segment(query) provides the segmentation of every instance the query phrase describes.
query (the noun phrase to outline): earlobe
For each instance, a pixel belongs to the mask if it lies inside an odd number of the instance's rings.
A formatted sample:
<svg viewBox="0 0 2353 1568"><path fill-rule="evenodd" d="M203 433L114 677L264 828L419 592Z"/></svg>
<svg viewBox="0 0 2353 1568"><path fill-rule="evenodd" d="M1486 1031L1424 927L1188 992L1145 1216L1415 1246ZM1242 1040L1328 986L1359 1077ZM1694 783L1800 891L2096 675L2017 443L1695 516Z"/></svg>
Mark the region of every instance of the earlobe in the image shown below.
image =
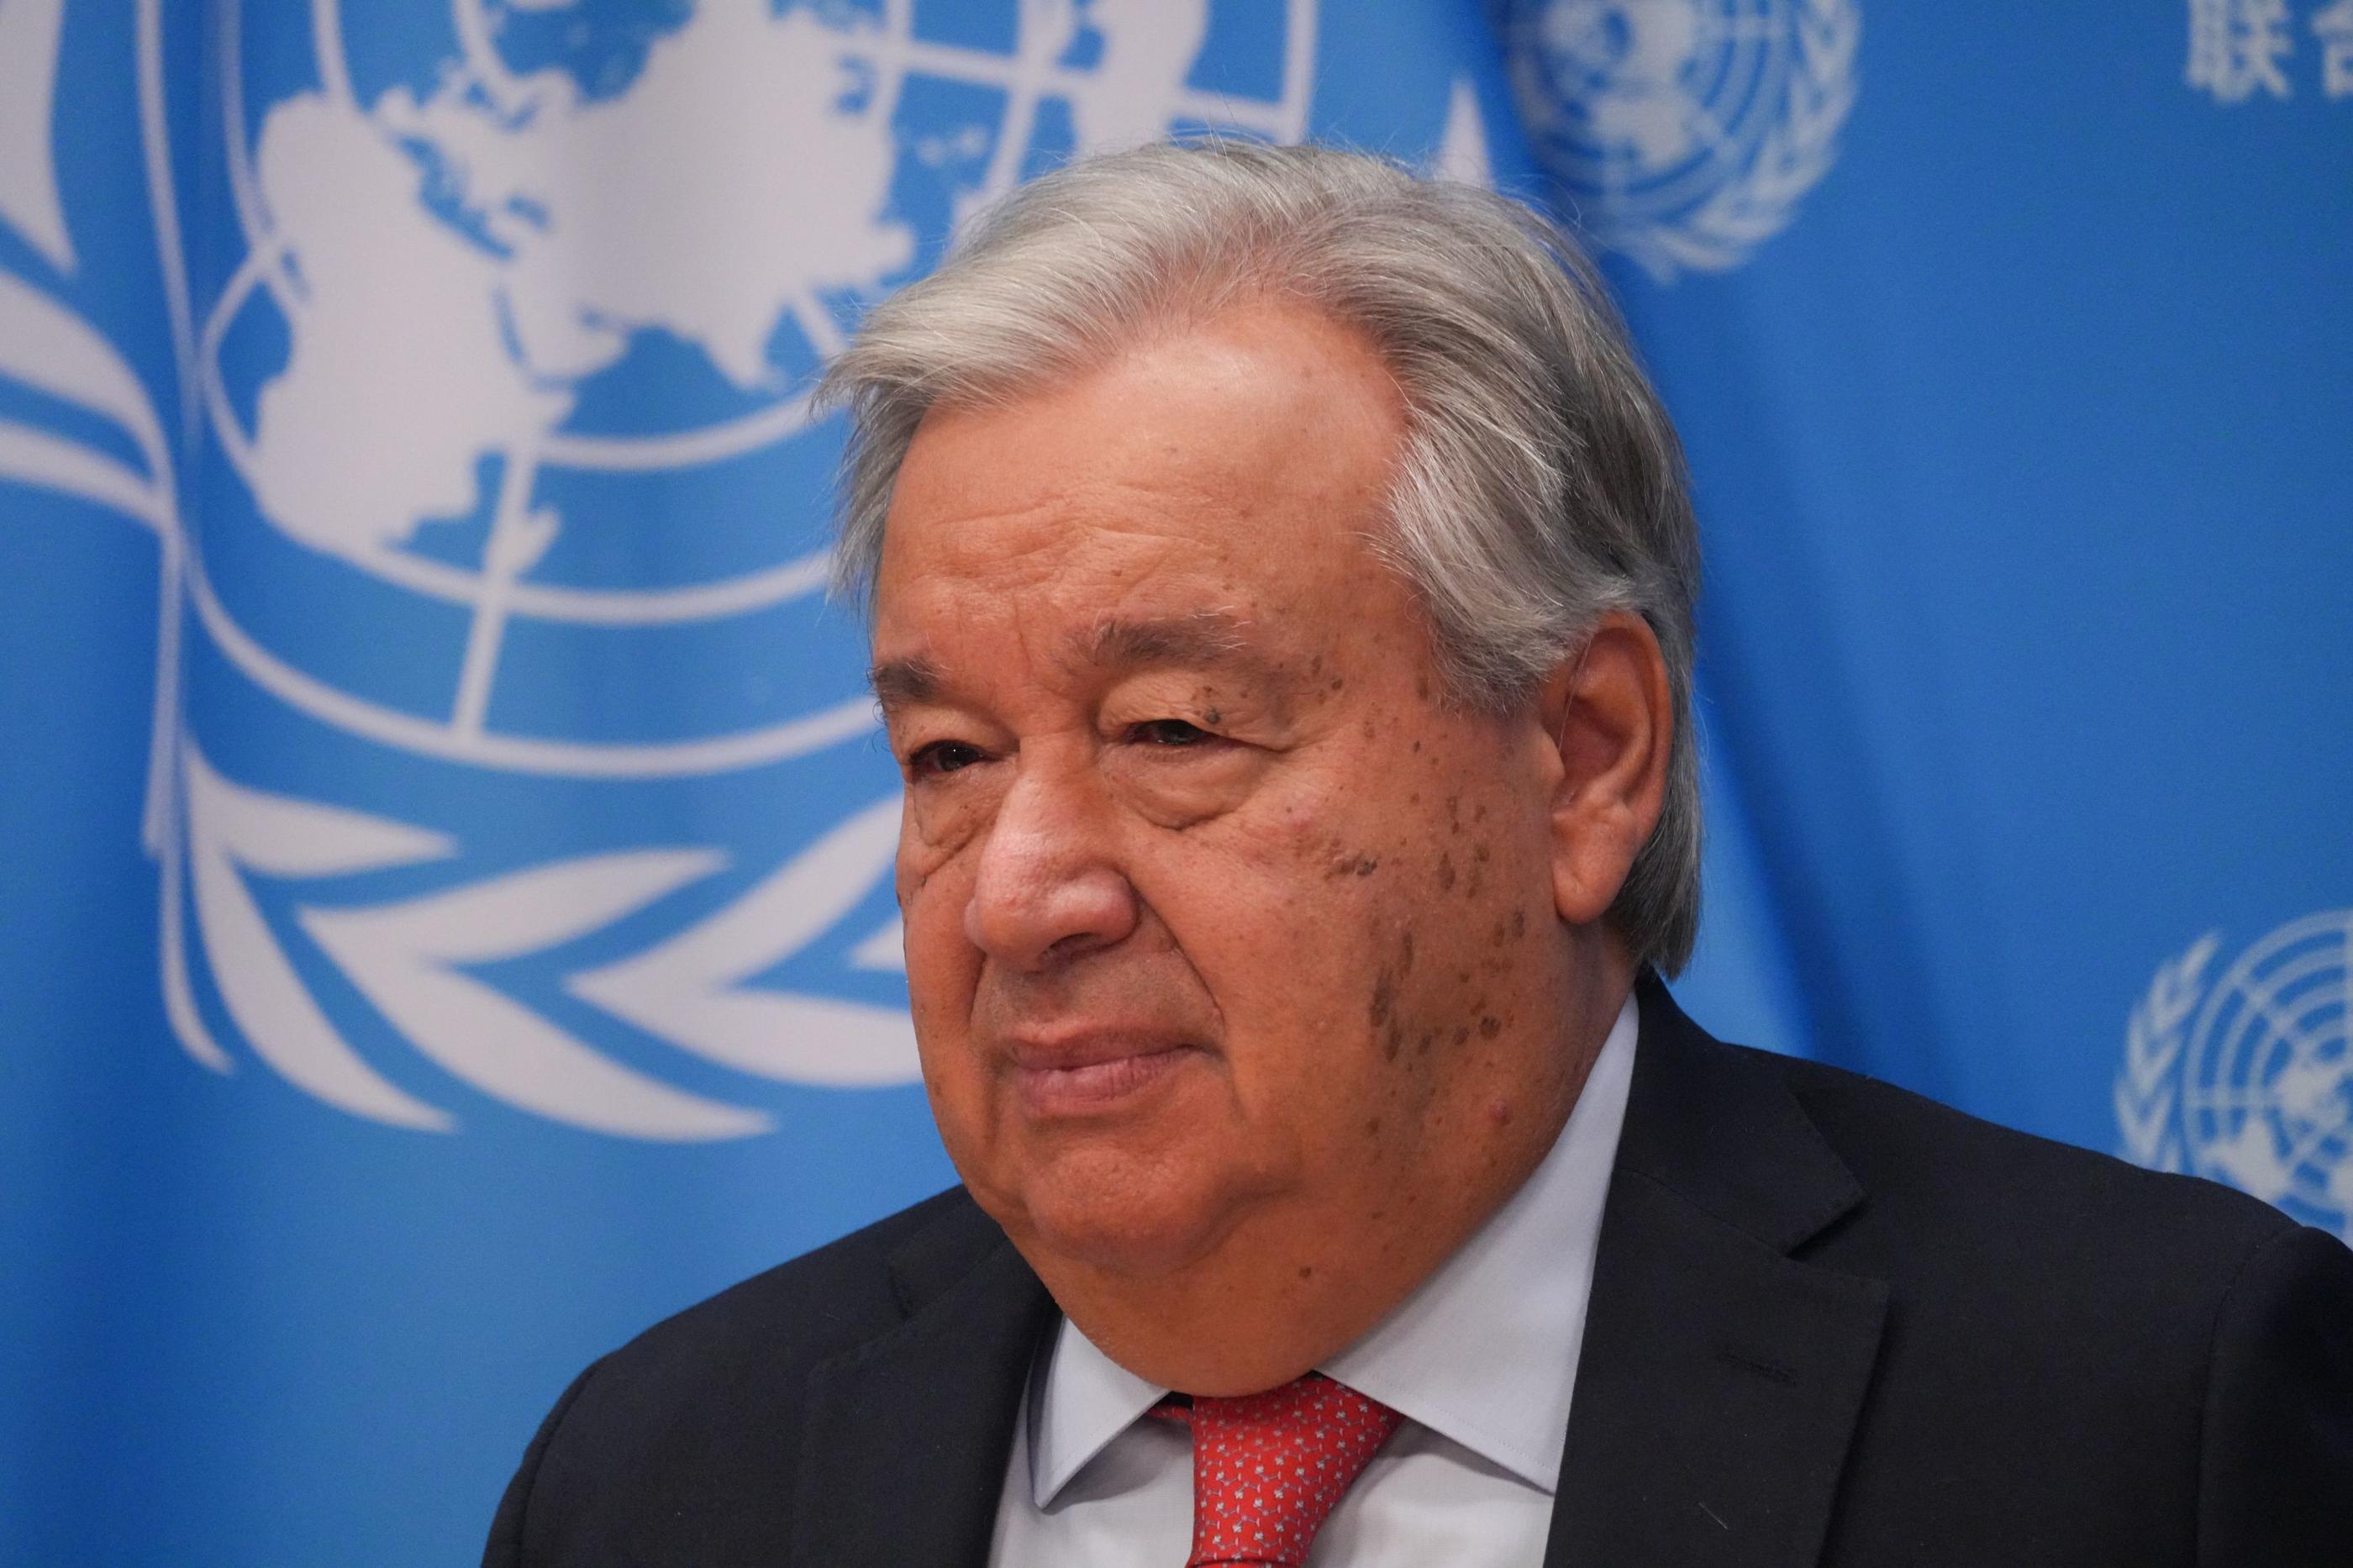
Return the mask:
<svg viewBox="0 0 2353 1568"><path fill-rule="evenodd" d="M1651 628L1637 616L1623 611L1605 614L1575 658L1565 659L1544 690L1543 710L1557 751L1560 772L1551 808L1554 891L1557 912L1570 925L1590 924L1606 914L1662 811L1675 721L1664 658Z"/></svg>

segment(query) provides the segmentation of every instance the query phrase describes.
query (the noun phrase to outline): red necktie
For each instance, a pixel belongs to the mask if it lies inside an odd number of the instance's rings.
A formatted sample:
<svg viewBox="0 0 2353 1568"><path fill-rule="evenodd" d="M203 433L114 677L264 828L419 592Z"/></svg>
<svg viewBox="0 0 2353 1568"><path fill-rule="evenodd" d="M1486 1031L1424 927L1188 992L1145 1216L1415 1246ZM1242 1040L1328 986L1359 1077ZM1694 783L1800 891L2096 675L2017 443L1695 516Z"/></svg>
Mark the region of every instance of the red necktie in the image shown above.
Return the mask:
<svg viewBox="0 0 2353 1568"><path fill-rule="evenodd" d="M1230 1564L1265 1564L1301 1568L1314 1536L1350 1484L1402 1420L1400 1414L1316 1373L1290 1384L1246 1397L1197 1397L1189 1407L1170 1401L1153 1413L1190 1425L1194 1441L1195 1518L1193 1548L1185 1568Z"/></svg>

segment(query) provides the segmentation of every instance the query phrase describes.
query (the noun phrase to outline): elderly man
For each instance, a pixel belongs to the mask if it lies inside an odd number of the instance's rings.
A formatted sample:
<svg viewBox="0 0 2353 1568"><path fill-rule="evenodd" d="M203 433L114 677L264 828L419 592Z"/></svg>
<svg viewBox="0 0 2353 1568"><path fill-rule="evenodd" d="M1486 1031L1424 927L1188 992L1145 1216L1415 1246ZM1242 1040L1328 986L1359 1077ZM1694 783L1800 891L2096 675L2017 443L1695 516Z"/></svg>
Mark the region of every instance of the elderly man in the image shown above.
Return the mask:
<svg viewBox="0 0 2353 1568"><path fill-rule="evenodd" d="M907 789L896 878L926 1091L963 1186L691 1310L589 1368L551 1414L504 1500L485 1562L496 1565L1301 1564L2313 1564L2353 1561L2353 1255L2246 1198L1994 1129L1863 1079L1717 1044L1682 1016L1660 983L1686 959L1697 922L1699 822L1689 711L1696 543L1672 433L1587 272L1557 233L1504 200L1329 150L1161 146L1080 163L1017 193L935 274L878 308L831 375L855 422L840 560L846 584L871 596L875 686Z"/></svg>

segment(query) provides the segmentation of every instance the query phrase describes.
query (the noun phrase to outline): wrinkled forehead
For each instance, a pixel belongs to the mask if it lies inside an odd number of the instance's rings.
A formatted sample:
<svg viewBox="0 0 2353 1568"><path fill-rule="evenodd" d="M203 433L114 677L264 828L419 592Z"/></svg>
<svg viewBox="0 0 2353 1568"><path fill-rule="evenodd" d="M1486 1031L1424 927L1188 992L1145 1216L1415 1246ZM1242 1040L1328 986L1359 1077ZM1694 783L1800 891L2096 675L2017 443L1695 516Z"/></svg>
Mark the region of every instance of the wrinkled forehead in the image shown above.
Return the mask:
<svg viewBox="0 0 2353 1568"><path fill-rule="evenodd" d="M921 422L898 468L881 543L874 595L880 631L904 604L934 596L944 588L976 584L1005 596L1048 590L1084 600L1067 608L1093 616L1166 588L1149 618L1248 605L1252 599L1313 597L1319 585L1361 574L1404 443L1404 412L1386 368L1360 337L1304 309L1261 302L1135 345L1090 370L993 404L936 406Z"/></svg>
<svg viewBox="0 0 2353 1568"><path fill-rule="evenodd" d="M1181 615L1137 618L1108 614L1068 626L1040 652L1060 677L1077 683L1094 676L1170 668L1219 675L1278 697L1322 665L1311 657L1300 660L1282 629L1235 611L1206 609ZM944 701L955 693L958 680L951 661L925 650L879 655L870 672L870 684L885 711Z"/></svg>

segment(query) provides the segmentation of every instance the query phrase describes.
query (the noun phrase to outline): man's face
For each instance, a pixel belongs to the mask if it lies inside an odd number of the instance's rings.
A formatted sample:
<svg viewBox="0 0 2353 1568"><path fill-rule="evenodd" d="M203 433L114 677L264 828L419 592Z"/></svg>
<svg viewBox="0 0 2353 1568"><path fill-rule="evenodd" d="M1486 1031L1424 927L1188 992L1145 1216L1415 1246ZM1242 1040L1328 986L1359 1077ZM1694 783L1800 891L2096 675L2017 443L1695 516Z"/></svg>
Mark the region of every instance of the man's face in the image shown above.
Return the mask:
<svg viewBox="0 0 2353 1568"><path fill-rule="evenodd" d="M920 428L898 479L878 579L876 679L908 790L897 868L913 1005L928 1094L948 1151L969 1187L1045 1276L1159 1277L1240 1249L1282 1258L1303 1280L1452 1220L1458 1194L1518 1180L1504 1129L1560 1115L1569 1094L1547 810L1560 754L1535 717L1459 713L1443 702L1421 608L1371 546L1405 426L1391 379L1356 335L1297 307L1261 304L1142 343L1095 372L993 408L935 411Z"/></svg>

